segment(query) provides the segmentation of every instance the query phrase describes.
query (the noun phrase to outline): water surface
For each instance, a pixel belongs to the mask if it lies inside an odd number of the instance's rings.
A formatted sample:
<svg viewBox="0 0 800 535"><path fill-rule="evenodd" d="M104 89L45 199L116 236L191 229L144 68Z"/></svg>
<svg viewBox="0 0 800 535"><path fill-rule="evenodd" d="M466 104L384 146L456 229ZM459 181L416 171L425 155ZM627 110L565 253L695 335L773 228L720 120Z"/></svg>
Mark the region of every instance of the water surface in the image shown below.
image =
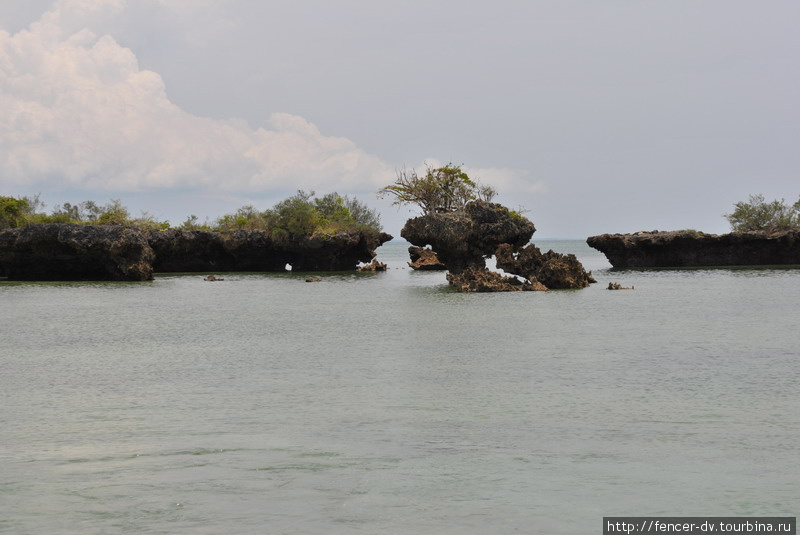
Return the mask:
<svg viewBox="0 0 800 535"><path fill-rule="evenodd" d="M800 300L800 270L674 270L612 272L603 256L580 242L540 242L538 246L577 254L600 282L581 291L465 295L450 291L442 274L405 269L407 244L391 242L378 251L391 270L373 274L320 274L322 283L304 283L307 274L225 274L224 282L204 282L201 275L160 275L151 283L0 283L0 463L0 532L12 534L191 533L195 534L318 533L366 534L595 533L607 515L797 515L800 414L797 304ZM634 291L606 291L611 281L636 286Z"/></svg>

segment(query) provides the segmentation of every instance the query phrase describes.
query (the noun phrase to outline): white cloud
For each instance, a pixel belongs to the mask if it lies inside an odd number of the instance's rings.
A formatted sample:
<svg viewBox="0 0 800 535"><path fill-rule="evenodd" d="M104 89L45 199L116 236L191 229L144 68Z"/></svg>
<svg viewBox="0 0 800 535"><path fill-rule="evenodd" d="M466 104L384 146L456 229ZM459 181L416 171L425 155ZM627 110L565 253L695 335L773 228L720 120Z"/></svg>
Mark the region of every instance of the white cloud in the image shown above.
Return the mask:
<svg viewBox="0 0 800 535"><path fill-rule="evenodd" d="M300 187L327 190L377 189L393 176L392 168L375 156L367 154L348 139L325 136L314 125L301 117L285 114L273 114L265 128L252 129L243 121L224 121L192 116L169 101L162 78L155 72L140 69L135 55L109 35L97 35L90 30L103 19L124 15L125 0L62 0L28 29L12 34L0 31L0 117L0 174L5 182L21 185L51 184L85 189L134 190L181 187L192 188L225 188L254 191Z"/></svg>

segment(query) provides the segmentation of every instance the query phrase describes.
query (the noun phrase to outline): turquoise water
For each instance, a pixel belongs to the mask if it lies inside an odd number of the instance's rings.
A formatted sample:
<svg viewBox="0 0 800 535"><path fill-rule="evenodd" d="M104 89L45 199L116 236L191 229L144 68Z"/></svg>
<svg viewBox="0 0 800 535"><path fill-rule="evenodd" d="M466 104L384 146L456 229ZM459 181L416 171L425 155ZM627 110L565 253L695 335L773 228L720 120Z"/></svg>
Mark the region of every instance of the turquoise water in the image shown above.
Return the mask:
<svg viewBox="0 0 800 535"><path fill-rule="evenodd" d="M366 534L599 533L603 516L645 515L796 515L800 488L799 318L800 270L672 270L611 272L602 255L577 242L539 242L540 247L576 253L600 283L581 291L467 295L450 292L442 273L418 273L404 268L407 243L388 243L378 253L393 268L382 274L321 274L322 283L304 283L305 275L225 274L225 282L205 283L201 275L159 276L151 283L0 283L0 534L190 533L195 534ZM611 292L604 289L613 280L636 290Z"/></svg>

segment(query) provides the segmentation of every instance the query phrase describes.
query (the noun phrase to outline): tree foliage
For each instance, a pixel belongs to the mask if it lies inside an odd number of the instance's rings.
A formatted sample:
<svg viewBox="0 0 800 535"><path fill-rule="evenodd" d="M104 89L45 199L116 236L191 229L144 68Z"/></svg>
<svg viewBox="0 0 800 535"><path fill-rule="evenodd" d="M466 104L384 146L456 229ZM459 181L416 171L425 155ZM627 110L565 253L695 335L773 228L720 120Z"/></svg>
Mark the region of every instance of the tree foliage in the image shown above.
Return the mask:
<svg viewBox="0 0 800 535"><path fill-rule="evenodd" d="M230 231L242 229L268 231L275 239L292 239L317 233L334 234L340 231L367 230L378 232L382 231L379 214L357 199L332 193L317 198L313 192L299 190L296 194L279 202L269 209L260 211L251 205L242 206L235 213L222 216L213 227L206 222L201 224L195 215L189 216L178 228L186 230L207 230ZM140 217L134 218L119 199L112 199L108 204L100 205L92 201L85 201L77 204L65 203L55 206L49 214L44 211L45 206L38 195L31 198L0 197L0 228L23 226L32 223L62 223L136 226L148 230L162 230L170 228L169 222L159 220L144 211Z"/></svg>
<svg viewBox="0 0 800 535"><path fill-rule="evenodd" d="M449 212L463 209L468 202L478 200L491 201L496 195L496 190L490 186L481 184L471 178L458 166L451 163L438 168L427 167L424 175L420 175L414 170L409 171L404 168L397 171L395 182L378 191L380 197L390 196L394 198L393 204L397 205L414 204L420 207L424 213Z"/></svg>
<svg viewBox="0 0 800 535"><path fill-rule="evenodd" d="M315 192L299 190L296 194L277 203L270 209L260 212L252 206L244 206L235 213L223 216L217 220L216 230L229 231L240 229L265 230L275 239L289 239L302 237L316 233L333 234L340 231L362 230L381 231L380 217L377 212L356 199L333 192L315 199Z"/></svg>
<svg viewBox="0 0 800 535"><path fill-rule="evenodd" d="M0 197L0 228L26 225L32 223L60 223L83 224L118 225L129 225L149 229L162 229L169 228L169 222L159 221L145 211L139 218L132 218L128 209L117 199L112 199L107 205L100 205L90 200L75 204L67 202L55 206L49 214L44 211L45 205L40 199L39 195L17 199L10 197Z"/></svg>
<svg viewBox="0 0 800 535"><path fill-rule="evenodd" d="M12 197L0 196L0 228L16 227L26 224L27 220L26 216L30 208L28 201L24 199L17 199Z"/></svg>
<svg viewBox="0 0 800 535"><path fill-rule="evenodd" d="M734 205L734 212L724 215L730 224L733 231L755 231L764 230L768 231L792 229L800 228L800 199L792 206L787 205L784 199L767 202L762 194L750 195L748 202L739 202Z"/></svg>

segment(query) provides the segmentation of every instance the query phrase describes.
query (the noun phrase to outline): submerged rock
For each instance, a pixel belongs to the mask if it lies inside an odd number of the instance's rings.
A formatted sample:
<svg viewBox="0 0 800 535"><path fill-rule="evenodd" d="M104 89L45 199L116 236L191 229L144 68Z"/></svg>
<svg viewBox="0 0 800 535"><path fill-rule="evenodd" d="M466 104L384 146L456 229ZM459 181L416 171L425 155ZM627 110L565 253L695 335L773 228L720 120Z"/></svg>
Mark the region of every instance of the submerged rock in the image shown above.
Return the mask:
<svg viewBox="0 0 800 535"><path fill-rule="evenodd" d="M586 242L592 247L604 253L614 268L677 267L743 266L766 265L800 265L800 230L792 230L772 232L737 232L720 235L715 235L689 230L664 232L655 231L630 234L606 234L589 237Z"/></svg>
<svg viewBox="0 0 800 535"><path fill-rule="evenodd" d="M595 280L590 274L586 272L582 265L573 254L560 254L551 250L544 254L537 248L532 243L516 252L509 244L501 244L496 251L497 267L507 272L524 277L531 281L536 281L551 289L576 289L586 287Z"/></svg>
<svg viewBox="0 0 800 535"><path fill-rule="evenodd" d="M465 292L498 292L521 291L548 291L547 287L537 281L521 280L512 276L504 276L496 272L483 268L470 268L457 273L447 273L447 279L451 285L455 286L458 291Z"/></svg>
<svg viewBox="0 0 800 535"><path fill-rule="evenodd" d="M435 252L430 248L425 248L414 246L408 248L411 261L407 263L413 270L447 270L446 266L441 262Z"/></svg>
<svg viewBox="0 0 800 535"><path fill-rule="evenodd" d="M622 286L620 283L616 283L610 282L607 288L609 290L633 290L634 288L633 286L629 287Z"/></svg>
<svg viewBox="0 0 800 535"><path fill-rule="evenodd" d="M136 228L118 226L58 224L32 224L22 227L0 230L0 273L12 280L91 280L140 281L153 280L152 262L155 256L144 232Z"/></svg>

